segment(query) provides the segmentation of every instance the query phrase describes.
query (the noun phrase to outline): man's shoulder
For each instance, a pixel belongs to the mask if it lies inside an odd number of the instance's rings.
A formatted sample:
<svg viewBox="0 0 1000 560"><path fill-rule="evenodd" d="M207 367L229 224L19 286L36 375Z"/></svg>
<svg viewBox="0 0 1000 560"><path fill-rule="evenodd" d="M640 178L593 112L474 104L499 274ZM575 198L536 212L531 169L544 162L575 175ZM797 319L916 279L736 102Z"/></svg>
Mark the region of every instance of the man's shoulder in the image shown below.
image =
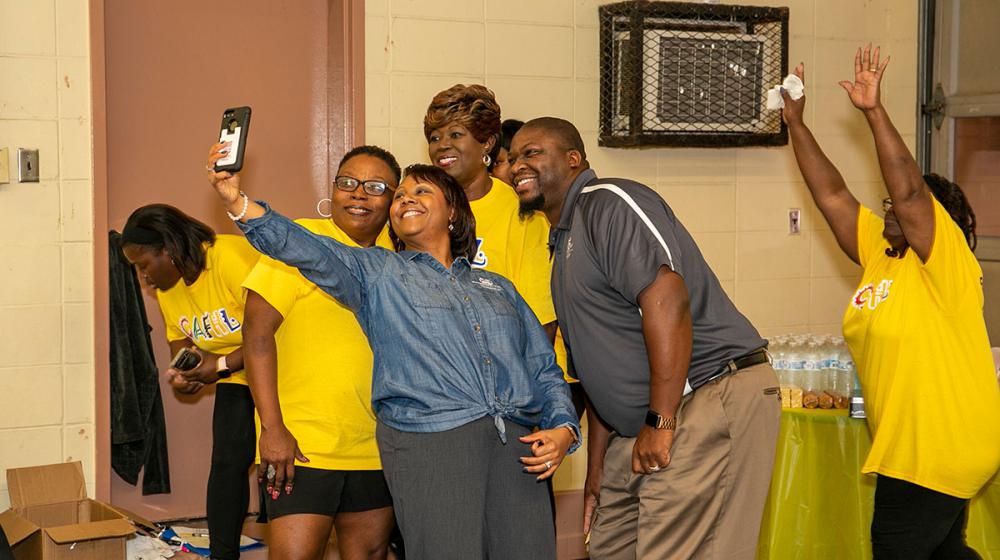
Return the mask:
<svg viewBox="0 0 1000 560"><path fill-rule="evenodd" d="M644 215L654 212L666 210L667 214L672 214L668 205L661 195L647 185L632 180L619 178L595 178L584 185L580 193L578 207L583 216L589 220L605 218L609 219L621 212L632 215Z"/></svg>

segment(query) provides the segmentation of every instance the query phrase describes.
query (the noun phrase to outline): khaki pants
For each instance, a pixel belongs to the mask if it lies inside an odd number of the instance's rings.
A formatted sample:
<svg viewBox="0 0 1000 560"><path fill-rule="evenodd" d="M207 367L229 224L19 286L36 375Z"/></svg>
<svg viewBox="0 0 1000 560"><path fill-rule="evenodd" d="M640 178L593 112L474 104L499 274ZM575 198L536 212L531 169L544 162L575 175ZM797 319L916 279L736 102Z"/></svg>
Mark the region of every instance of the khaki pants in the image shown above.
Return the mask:
<svg viewBox="0 0 1000 560"><path fill-rule="evenodd" d="M631 471L631 457L635 439L613 435L606 454L598 510L590 545L591 558L595 560L751 559L755 557L761 518L770 484L780 420L780 397L777 379L771 366L765 363L747 368L708 383L683 399L677 415L678 424L671 452L671 462L665 469L650 475L636 474Z"/></svg>

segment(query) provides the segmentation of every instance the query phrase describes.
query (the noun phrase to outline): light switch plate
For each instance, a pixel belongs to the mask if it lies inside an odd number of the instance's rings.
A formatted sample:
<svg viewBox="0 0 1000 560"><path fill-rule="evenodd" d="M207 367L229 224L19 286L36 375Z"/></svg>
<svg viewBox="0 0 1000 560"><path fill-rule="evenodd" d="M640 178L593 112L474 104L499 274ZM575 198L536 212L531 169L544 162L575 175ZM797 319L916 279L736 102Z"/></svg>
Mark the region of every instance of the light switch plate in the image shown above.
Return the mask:
<svg viewBox="0 0 1000 560"><path fill-rule="evenodd" d="M801 231L801 210L798 208L790 208L789 210L788 233L792 235L799 234Z"/></svg>
<svg viewBox="0 0 1000 560"><path fill-rule="evenodd" d="M23 183L28 182L39 182L39 154L37 149L32 149L18 148L18 172L19 182Z"/></svg>
<svg viewBox="0 0 1000 560"><path fill-rule="evenodd" d="M4 184L9 183L9 149L5 147L0 149L0 184Z"/></svg>

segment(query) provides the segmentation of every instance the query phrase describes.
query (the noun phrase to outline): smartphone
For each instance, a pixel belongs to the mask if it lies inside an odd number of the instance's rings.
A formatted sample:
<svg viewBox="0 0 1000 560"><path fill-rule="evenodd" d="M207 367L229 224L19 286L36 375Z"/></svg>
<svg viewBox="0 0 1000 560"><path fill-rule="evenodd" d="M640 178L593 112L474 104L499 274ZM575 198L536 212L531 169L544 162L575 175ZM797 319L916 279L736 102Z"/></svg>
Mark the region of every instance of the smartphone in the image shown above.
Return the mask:
<svg viewBox="0 0 1000 560"><path fill-rule="evenodd" d="M201 362L201 356L189 348L186 347L179 350L170 363L170 367L179 371L188 371L198 366Z"/></svg>
<svg viewBox="0 0 1000 560"><path fill-rule="evenodd" d="M249 129L251 110L249 106L227 108L223 114L220 129L220 142L230 142L229 152L226 156L218 160L215 165L215 171L239 172L243 164L246 141Z"/></svg>

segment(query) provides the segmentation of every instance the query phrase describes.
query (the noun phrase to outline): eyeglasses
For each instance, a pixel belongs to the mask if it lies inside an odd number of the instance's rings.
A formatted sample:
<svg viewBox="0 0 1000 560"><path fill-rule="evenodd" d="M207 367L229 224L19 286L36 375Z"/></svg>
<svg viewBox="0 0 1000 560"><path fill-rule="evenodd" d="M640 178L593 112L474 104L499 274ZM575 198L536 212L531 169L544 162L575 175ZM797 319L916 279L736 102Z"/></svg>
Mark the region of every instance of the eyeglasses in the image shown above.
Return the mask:
<svg viewBox="0 0 1000 560"><path fill-rule="evenodd" d="M361 181L352 177L346 176L339 176L335 178L334 184L340 191L351 192L356 191L360 185L366 194L373 196L381 196L388 190L392 190L387 182L375 180Z"/></svg>
<svg viewBox="0 0 1000 560"><path fill-rule="evenodd" d="M884 198L882 201L882 206L883 212L888 212L892 209L893 205L893 201L889 198Z"/></svg>

